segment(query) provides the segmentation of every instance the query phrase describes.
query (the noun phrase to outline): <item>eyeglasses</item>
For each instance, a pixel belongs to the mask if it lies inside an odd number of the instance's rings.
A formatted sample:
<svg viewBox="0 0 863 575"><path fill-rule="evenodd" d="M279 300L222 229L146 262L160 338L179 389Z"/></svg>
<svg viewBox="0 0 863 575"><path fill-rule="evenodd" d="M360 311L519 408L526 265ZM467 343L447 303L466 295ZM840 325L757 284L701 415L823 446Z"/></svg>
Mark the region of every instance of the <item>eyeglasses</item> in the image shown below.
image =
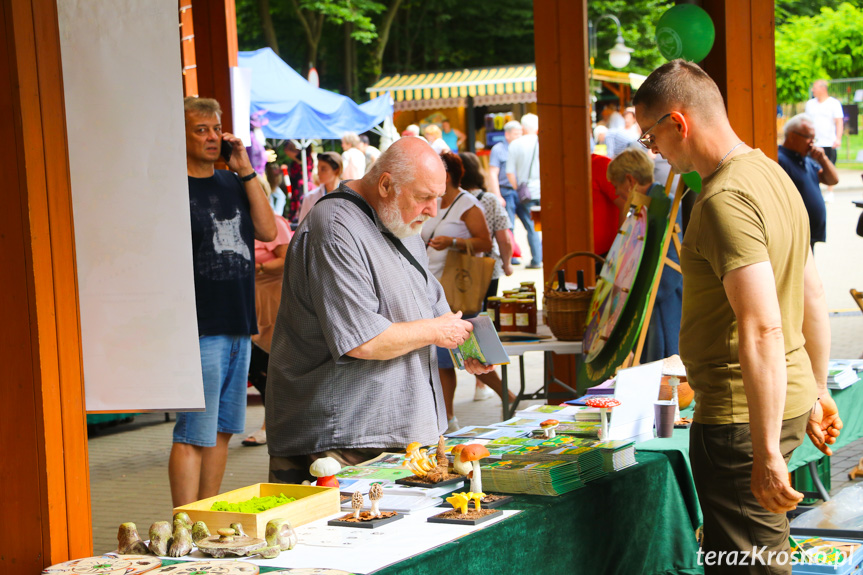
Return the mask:
<svg viewBox="0 0 863 575"><path fill-rule="evenodd" d="M668 113L663 116L648 129L642 135L638 140L639 144L641 144L644 148L649 149L652 147L655 141L655 136L651 132L660 124L672 114Z"/></svg>
<svg viewBox="0 0 863 575"><path fill-rule="evenodd" d="M814 133L810 135L809 134L805 134L801 132L793 130L791 130L793 134L794 133L806 140L813 140L815 139L815 135Z"/></svg>

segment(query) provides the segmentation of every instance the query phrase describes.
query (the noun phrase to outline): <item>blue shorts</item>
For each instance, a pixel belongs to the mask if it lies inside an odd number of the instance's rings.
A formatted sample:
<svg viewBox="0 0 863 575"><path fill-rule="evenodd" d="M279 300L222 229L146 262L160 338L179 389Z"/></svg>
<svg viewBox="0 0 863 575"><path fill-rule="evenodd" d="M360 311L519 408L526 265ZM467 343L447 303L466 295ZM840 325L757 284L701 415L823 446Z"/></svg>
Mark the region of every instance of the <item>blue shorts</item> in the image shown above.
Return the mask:
<svg viewBox="0 0 863 575"><path fill-rule="evenodd" d="M178 412L173 434L173 442L205 447L212 447L216 445L217 432L235 434L244 433L245 421L248 371L251 351L251 336L216 335L199 337L204 392L206 409L202 412Z"/></svg>

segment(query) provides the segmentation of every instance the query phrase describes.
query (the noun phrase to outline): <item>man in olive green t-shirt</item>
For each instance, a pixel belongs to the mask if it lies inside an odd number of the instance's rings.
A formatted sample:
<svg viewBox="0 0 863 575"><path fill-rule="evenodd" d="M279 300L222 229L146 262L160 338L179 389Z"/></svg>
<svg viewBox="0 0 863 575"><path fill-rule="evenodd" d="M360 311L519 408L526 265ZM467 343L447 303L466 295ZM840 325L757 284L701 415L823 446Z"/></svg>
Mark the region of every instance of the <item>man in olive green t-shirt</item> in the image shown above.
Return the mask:
<svg viewBox="0 0 863 575"><path fill-rule="evenodd" d="M704 518L703 562L706 573L725 572L731 563L741 572L791 573L791 563L769 560L770 552L788 551L788 523L784 513L796 507L803 495L790 487L787 462L806 432L817 447L829 455L842 424L826 386L830 333L823 289L809 250L808 217L798 191L779 165L741 141L731 128L718 87L697 65L677 59L656 69L640 87L634 99L637 121L644 131L640 143L667 159L676 173L699 172L704 186L694 205L682 246L681 260L684 282L680 353L696 396L695 417L690 436L690 460Z"/></svg>

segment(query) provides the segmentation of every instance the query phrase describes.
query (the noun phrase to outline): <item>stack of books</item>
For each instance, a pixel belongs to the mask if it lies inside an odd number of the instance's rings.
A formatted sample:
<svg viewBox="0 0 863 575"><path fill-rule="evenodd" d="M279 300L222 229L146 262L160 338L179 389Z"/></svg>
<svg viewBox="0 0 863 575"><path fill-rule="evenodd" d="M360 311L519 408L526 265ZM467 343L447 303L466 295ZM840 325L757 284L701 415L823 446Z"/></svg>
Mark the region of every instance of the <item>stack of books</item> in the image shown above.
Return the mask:
<svg viewBox="0 0 863 575"><path fill-rule="evenodd" d="M584 486L576 461L539 461L506 459L482 465L482 475L483 491L488 492L513 493L555 496L575 490Z"/></svg>
<svg viewBox="0 0 863 575"><path fill-rule="evenodd" d="M604 472L609 473L621 470L636 464L635 453L635 446L634 442L628 441L608 441L596 443L595 447L601 452L603 460L602 464Z"/></svg>

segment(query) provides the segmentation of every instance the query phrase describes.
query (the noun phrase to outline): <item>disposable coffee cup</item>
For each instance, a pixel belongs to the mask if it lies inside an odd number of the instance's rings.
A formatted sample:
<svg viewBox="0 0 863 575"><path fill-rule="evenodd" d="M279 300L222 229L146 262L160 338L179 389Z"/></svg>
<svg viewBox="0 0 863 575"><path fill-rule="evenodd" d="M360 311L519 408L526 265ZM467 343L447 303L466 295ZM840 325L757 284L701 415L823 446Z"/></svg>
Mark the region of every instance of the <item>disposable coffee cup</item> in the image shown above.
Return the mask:
<svg viewBox="0 0 863 575"><path fill-rule="evenodd" d="M673 434L676 405L674 401L657 401L654 403L655 419L655 424L657 437L664 438L670 438Z"/></svg>

